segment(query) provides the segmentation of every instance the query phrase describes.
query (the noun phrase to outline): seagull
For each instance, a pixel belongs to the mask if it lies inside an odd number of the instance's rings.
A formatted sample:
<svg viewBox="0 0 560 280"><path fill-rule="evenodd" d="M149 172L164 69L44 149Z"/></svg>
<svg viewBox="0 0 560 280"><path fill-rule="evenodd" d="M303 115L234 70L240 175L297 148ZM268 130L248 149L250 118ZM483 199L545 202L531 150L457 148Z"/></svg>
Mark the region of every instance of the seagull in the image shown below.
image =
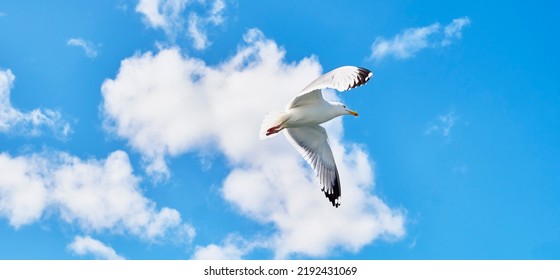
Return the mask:
<svg viewBox="0 0 560 280"><path fill-rule="evenodd" d="M314 170L322 190L334 207L338 208L340 204L341 190L340 179L332 151L330 147L326 131L320 124L339 116L346 115L358 116L357 112L351 110L345 105L339 102L330 102L323 99L322 89L328 88L337 90L341 92L363 85L374 75L370 70L364 68L352 66L344 66L335 69L314 80L299 93L286 107L284 112L271 112L266 115L261 125L259 136L264 139L274 136L282 130L287 139Z"/></svg>

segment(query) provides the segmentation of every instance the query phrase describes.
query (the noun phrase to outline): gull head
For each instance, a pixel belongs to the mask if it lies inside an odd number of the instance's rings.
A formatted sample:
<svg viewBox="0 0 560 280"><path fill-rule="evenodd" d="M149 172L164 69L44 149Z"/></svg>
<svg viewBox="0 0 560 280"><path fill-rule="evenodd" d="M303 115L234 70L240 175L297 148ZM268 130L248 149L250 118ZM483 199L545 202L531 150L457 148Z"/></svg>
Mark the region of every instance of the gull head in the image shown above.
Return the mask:
<svg viewBox="0 0 560 280"><path fill-rule="evenodd" d="M330 102L332 107L338 115L349 115L358 116L358 114L356 111L350 110L347 106L342 103L338 102Z"/></svg>

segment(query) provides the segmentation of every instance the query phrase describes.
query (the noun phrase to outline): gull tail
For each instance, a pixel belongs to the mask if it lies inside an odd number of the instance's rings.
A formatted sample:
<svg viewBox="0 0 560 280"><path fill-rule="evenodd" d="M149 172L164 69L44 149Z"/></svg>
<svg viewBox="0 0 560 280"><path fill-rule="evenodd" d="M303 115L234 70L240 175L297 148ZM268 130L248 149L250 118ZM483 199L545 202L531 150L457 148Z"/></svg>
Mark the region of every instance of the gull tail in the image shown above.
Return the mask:
<svg viewBox="0 0 560 280"><path fill-rule="evenodd" d="M282 125L287 121L287 114L284 112L270 112L265 116L263 121L262 121L259 134L259 138L262 140L267 138L272 137L283 129Z"/></svg>

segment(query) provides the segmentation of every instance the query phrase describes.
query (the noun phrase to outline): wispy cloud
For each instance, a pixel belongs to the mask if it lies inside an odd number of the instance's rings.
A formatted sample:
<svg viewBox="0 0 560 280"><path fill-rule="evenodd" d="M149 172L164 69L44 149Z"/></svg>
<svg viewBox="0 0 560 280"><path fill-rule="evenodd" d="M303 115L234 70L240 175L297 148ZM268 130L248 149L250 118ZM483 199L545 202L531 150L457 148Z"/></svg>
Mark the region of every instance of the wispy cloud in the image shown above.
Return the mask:
<svg viewBox="0 0 560 280"><path fill-rule="evenodd" d="M18 133L30 136L36 136L42 133L45 128L49 129L58 137L66 138L71 133L71 128L69 123L62 119L61 114L57 111L49 109L35 109L29 112L23 112L13 107L10 101L11 90L14 84L15 77L9 69L5 70L0 70L0 132L9 133L9 132Z"/></svg>
<svg viewBox="0 0 560 280"><path fill-rule="evenodd" d="M204 25L203 20L200 19L198 15L194 13L190 15L188 25L188 36L192 38L193 42L193 48L200 50L205 49L209 43L206 33L202 30Z"/></svg>
<svg viewBox="0 0 560 280"><path fill-rule="evenodd" d="M469 169L469 166L467 164L463 163L458 163L452 167L452 172L456 174L467 174Z"/></svg>
<svg viewBox="0 0 560 280"><path fill-rule="evenodd" d="M307 83L321 74L321 66L313 56L297 62L285 62L285 51L273 41L266 38L260 30L252 29L245 34L244 42L233 56L212 67L200 59L184 56L177 48L165 48L156 53L138 54L123 61L115 78L106 80L102 86L103 102L101 108L109 131L128 142L131 147L142 155L148 174L170 176L167 160L187 153L210 149L226 156L231 168L223 182L220 192L225 200L241 214L259 223L274 225L275 232L262 237L244 236L245 242L215 242L198 248L194 258L217 256L231 258L242 257L256 247L271 250L278 259L294 255L327 256L336 248L355 251L379 238L397 238L404 235L404 214L398 209L393 209L372 193L374 184L373 166L366 151L359 145L343 140L342 120L338 119L326 125L344 188L341 208L335 209L325 199L313 176L313 172L284 138L277 137L268 141L259 141L258 136L259 123L267 112L283 107Z"/></svg>
<svg viewBox="0 0 560 280"><path fill-rule="evenodd" d="M398 58L403 59L411 57L420 50L428 47L429 43L428 38L440 30L440 23L435 23L426 27L414 28L410 28L403 31L403 33L397 35L392 39L388 40L381 37L377 37L372 46L372 52L371 57L377 59L381 59L387 56L392 55Z"/></svg>
<svg viewBox="0 0 560 280"><path fill-rule="evenodd" d="M116 260L121 260L125 258L119 255L118 255L114 249L98 240L94 239L89 236L76 236L71 244L68 245L68 249L73 253L82 256L88 255L92 255L95 259Z"/></svg>
<svg viewBox="0 0 560 280"><path fill-rule="evenodd" d="M470 24L471 20L467 17L455 18L450 24L443 27L437 22L427 26L406 29L401 33L396 35L390 39L386 39L382 37L377 37L372 45L370 58L380 60L388 56L392 56L398 59L406 59L411 57L421 50L427 48L433 48L447 46L453 42L451 41L462 38L462 29Z"/></svg>
<svg viewBox="0 0 560 280"><path fill-rule="evenodd" d="M211 43L207 35L208 28L211 26L218 26L223 24L225 20L224 13L226 6L225 2L222 0L188 2L187 0L140 0L136 7L136 11L144 15L144 20L147 25L153 28L161 28L167 35L171 41L175 41L176 37L180 34L186 34L193 42L193 47L198 50L206 49ZM188 3L193 9L196 4L203 12L196 12L192 11L185 15Z"/></svg>
<svg viewBox="0 0 560 280"><path fill-rule="evenodd" d="M117 0L115 4L115 8L120 11L122 12L126 12L127 11L129 7L127 1L128 0Z"/></svg>
<svg viewBox="0 0 560 280"><path fill-rule="evenodd" d="M98 56L99 52L96 46L92 42L85 40L81 38L70 38L67 42L68 47L69 46L74 46L82 48L85 53L86 56L90 58L94 58Z"/></svg>
<svg viewBox="0 0 560 280"><path fill-rule="evenodd" d="M450 111L447 113L442 115L438 115L435 121L430 122L423 133L428 134L426 135L433 134L439 134L446 138L450 137L451 131L456 124L460 117L454 111Z"/></svg>
<svg viewBox="0 0 560 280"><path fill-rule="evenodd" d="M468 26L471 22L469 18L467 17L463 17L461 18L457 18L455 19L449 24L444 28L444 38L441 43L442 46L445 46L451 44L452 40L455 39L461 39L462 37L462 29L466 26Z"/></svg>
<svg viewBox="0 0 560 280"><path fill-rule="evenodd" d="M215 26L219 26L224 22L224 18L223 13L226 6L223 0L215 0L212 5L206 17L201 17L195 13L191 13L189 20L188 28L187 32L188 36L193 39L193 45L196 49L201 50L206 48L210 43L208 39L206 34L206 30L209 25Z"/></svg>

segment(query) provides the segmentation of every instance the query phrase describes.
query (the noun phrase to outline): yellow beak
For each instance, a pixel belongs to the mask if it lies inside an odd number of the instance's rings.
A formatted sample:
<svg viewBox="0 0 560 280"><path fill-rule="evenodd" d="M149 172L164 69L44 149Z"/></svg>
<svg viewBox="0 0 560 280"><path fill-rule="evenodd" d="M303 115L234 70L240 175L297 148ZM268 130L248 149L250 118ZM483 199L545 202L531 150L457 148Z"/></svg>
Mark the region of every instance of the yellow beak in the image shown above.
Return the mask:
<svg viewBox="0 0 560 280"><path fill-rule="evenodd" d="M350 110L347 110L349 114L350 114L354 116L358 116L358 113L354 111Z"/></svg>

